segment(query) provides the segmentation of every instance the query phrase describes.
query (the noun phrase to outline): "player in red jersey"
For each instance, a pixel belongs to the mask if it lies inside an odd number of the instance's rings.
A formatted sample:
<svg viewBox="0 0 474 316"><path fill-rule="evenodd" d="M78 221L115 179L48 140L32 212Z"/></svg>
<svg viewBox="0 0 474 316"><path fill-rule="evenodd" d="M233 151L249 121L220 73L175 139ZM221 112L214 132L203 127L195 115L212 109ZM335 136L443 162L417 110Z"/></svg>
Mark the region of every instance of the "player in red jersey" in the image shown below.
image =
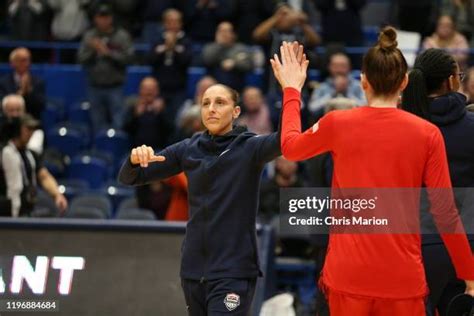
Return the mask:
<svg viewBox="0 0 474 316"><path fill-rule="evenodd" d="M276 54L271 62L275 76L284 90L281 143L283 155L288 159L297 161L304 160L325 152L330 152L334 161L333 188L420 188L423 184L428 188L450 188L451 184L443 139L439 129L432 124L398 108L399 96L408 83L407 64L397 45L395 29L388 27L381 31L378 43L364 55L361 83L368 101L368 106L344 111L331 112L306 132L301 131L300 107L301 101L300 92L306 78L307 61L300 48L284 42L281 48L281 62ZM331 316L349 315L354 316L381 315L425 316L425 299L428 294L421 254L421 239L419 234L331 234L328 251L320 282L328 298ZM441 234L460 279L466 280L466 292L474 297L474 259L463 228L453 233ZM459 226L456 208L441 208L431 211L440 221L444 220Z"/></svg>

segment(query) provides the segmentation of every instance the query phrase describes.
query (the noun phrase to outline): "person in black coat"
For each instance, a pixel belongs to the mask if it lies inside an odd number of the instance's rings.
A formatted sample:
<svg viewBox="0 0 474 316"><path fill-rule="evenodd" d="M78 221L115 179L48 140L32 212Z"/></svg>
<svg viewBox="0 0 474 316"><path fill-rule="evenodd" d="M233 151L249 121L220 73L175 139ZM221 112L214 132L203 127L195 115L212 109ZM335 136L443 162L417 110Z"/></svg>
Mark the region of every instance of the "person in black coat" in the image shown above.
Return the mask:
<svg viewBox="0 0 474 316"><path fill-rule="evenodd" d="M10 94L17 94L22 95L25 100L26 106L26 111L36 119L40 119L41 113L45 107L46 100L45 93L45 84L42 79L31 74L30 70L31 60L31 53L27 48L21 47L13 50L10 54L10 64L13 69L13 72L0 78L0 99Z"/></svg>
<svg viewBox="0 0 474 316"><path fill-rule="evenodd" d="M232 311L232 315L248 315L252 302L257 277L261 275L259 264L255 229L261 175L265 164L281 155L279 133L261 136L248 132L246 128L232 125L242 111L238 105L238 93L225 85L218 84L206 89L201 102L201 116L207 130L168 147L155 155L153 149L145 145L133 149L130 158L126 160L119 174L119 181L128 185L140 185L167 178L183 171L188 179L189 220L187 224L185 240L183 244L180 276L189 315L219 315Z"/></svg>
<svg viewBox="0 0 474 316"><path fill-rule="evenodd" d="M191 44L182 27L182 16L181 12L175 9L167 9L163 14L163 30L151 45L150 60L153 72L153 76L160 81L163 96L168 104L167 115L170 120L174 120L179 107L184 101L186 97L185 93L186 89L188 67L190 66L192 57Z"/></svg>
<svg viewBox="0 0 474 316"><path fill-rule="evenodd" d="M451 55L441 49L428 49L416 58L414 67L409 76L409 83L403 94L402 108L428 120L439 127L444 138L448 160L452 185L456 189L455 194L457 205L472 247L474 243L474 230L472 226L473 211L468 207L472 202L466 202L470 196L472 200L474 181L474 137L474 113L466 111L466 97L458 92L464 75L460 71L459 66ZM444 316L449 302L454 296L464 292L463 284L456 279L454 269L438 235L429 234L423 236L423 253L428 284L430 288L430 302L432 306L431 312L433 316L436 307L440 315ZM467 218L472 222L466 222Z"/></svg>

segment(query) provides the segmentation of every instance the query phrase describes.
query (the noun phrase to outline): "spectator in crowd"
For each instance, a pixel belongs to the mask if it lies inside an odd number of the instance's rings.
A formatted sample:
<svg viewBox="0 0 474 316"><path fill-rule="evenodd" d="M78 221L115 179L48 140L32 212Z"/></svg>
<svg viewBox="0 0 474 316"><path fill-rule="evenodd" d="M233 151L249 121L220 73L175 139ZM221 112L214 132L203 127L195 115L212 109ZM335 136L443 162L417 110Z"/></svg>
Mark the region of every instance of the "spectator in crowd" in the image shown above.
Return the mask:
<svg viewBox="0 0 474 316"><path fill-rule="evenodd" d="M260 191L260 218L265 222L270 222L272 218L278 215L280 211L280 188L297 187L303 187L304 183L298 174L298 165L296 162L290 161L281 156L275 159L275 172L273 177L269 180L263 182Z"/></svg>
<svg viewBox="0 0 474 316"><path fill-rule="evenodd" d="M248 87L243 90L242 96L242 103L244 111L240 118L238 122L242 125L246 125L249 131L262 135L266 134L270 134L273 130L270 114L268 106L265 102L262 92L259 88L255 87Z"/></svg>
<svg viewBox="0 0 474 316"><path fill-rule="evenodd" d="M325 44L337 43L347 46L361 46L364 44L364 40L360 12L366 4L367 0L314 0L316 7L321 13L322 39ZM350 29L350 33L346 31Z"/></svg>
<svg viewBox="0 0 474 316"><path fill-rule="evenodd" d="M470 67L466 73L466 77L463 83L462 87L462 91L466 97L467 99L467 104L473 104L474 102L474 67Z"/></svg>
<svg viewBox="0 0 474 316"><path fill-rule="evenodd" d="M28 216L34 209L38 186L39 185L53 198L58 209L63 212L67 209L68 203L64 195L59 192L56 180L42 164L37 155L33 152L26 148L28 144L35 128L39 127L39 122L30 115L26 114L8 121L8 131L9 139L8 143L3 145L1 150L0 181L0 199L6 208L1 207L1 216Z"/></svg>
<svg viewBox="0 0 474 316"><path fill-rule="evenodd" d="M461 69L465 69L467 65L468 53L469 46L467 40L462 34L457 31L455 23L452 17L445 15L441 15L438 20L436 30L434 34L424 40L423 45L423 49L436 48L440 48L442 49L455 50L450 52L458 63Z"/></svg>
<svg viewBox="0 0 474 316"><path fill-rule="evenodd" d="M163 14L163 31L155 40L151 47L151 53L150 60L155 78L160 81L162 94L166 101L167 105L167 113L170 119L174 119L179 106L184 102L187 79L187 71L191 61L191 45L182 28L182 15L177 9L167 9Z"/></svg>
<svg viewBox="0 0 474 316"><path fill-rule="evenodd" d="M473 43L473 39L474 17L474 0L443 0L442 13L446 15L452 16L456 22L457 28L460 33L464 35L469 42Z"/></svg>
<svg viewBox="0 0 474 316"><path fill-rule="evenodd" d="M179 110L177 117L176 124L176 125L180 125L180 123L183 113L185 112L195 105L200 105L204 93L207 89L213 85L217 84L217 82L213 77L209 76L205 76L200 79L196 85L195 93L193 99L189 99L185 101Z"/></svg>
<svg viewBox="0 0 474 316"><path fill-rule="evenodd" d="M254 44L253 40L252 35L253 30L264 20L268 18L272 15L274 11L275 5L274 1L258 0L237 0L236 3L236 11L234 15L236 32L238 36L239 41L245 44L250 45Z"/></svg>
<svg viewBox="0 0 474 316"><path fill-rule="evenodd" d="M32 75L30 71L31 61L31 53L27 48L21 47L13 50L9 55L10 62L13 72L0 78L0 99L9 94L18 94L24 97L27 112L37 119L39 119L42 111L45 107L45 85L43 80L36 76Z"/></svg>
<svg viewBox="0 0 474 316"><path fill-rule="evenodd" d="M212 41L218 25L220 22L231 19L235 11L235 7L237 0L177 0L178 7L184 15L184 19L186 23L186 29L193 42L203 44Z"/></svg>
<svg viewBox="0 0 474 316"><path fill-rule="evenodd" d="M180 141L184 139L189 138L197 132L203 131L204 128L202 122L201 115L200 111L201 111L199 103L191 106L182 112L179 119L177 132L174 137L174 142Z"/></svg>
<svg viewBox="0 0 474 316"><path fill-rule="evenodd" d="M122 125L123 106L122 97L123 99L122 91L126 73L126 67L131 61L133 57L133 44L129 34L124 30L114 26L112 12L109 5L103 4L97 8L94 17L94 28L86 32L83 38L78 54L78 60L86 70L87 78L89 100L91 103L92 120L95 131L111 123L114 127L119 129Z"/></svg>
<svg viewBox="0 0 474 316"><path fill-rule="evenodd" d="M161 24L163 13L168 9L174 7L175 0L162 0L158 1L154 0L142 0L138 2L138 10L143 20L142 31L141 38L143 42L148 43L152 43L156 41L156 40L162 32L162 24Z"/></svg>
<svg viewBox="0 0 474 316"><path fill-rule="evenodd" d="M251 55L248 47L236 41L236 35L234 31L233 26L230 22L221 22L218 27L215 36L215 41L206 45L203 50L202 55L202 60L208 71L219 82L229 86L238 91L244 87L246 74L251 70L253 65Z"/></svg>
<svg viewBox="0 0 474 316"><path fill-rule="evenodd" d="M8 141L7 133L6 129L7 121L17 117L20 117L26 114L25 107L25 102L24 98L20 95L15 94L11 94L6 96L2 100L2 112L0 126L0 143L3 143L4 141ZM44 132L40 128L35 129L27 145L27 149L28 149L39 155L43 154Z"/></svg>
<svg viewBox="0 0 474 316"><path fill-rule="evenodd" d="M352 77L351 72L351 62L347 55L343 53L335 53L330 58L328 69L330 76L314 90L308 105L308 109L313 115L322 116L325 106L331 99L341 97L348 98L354 100L358 105L362 105L366 102L365 97L360 85L360 82Z"/></svg>
<svg viewBox="0 0 474 316"><path fill-rule="evenodd" d="M91 0L48 0L48 1L53 13L51 28L51 33L54 40L68 42L79 42L84 33L89 27L89 19L87 11L87 8ZM61 63L73 64L76 63L76 49L68 49L66 50L62 50L60 55Z"/></svg>
<svg viewBox="0 0 474 316"><path fill-rule="evenodd" d="M394 9L393 11L398 13L396 19L401 30L420 33L423 37L428 35L433 31L438 12L438 2L431 0L396 0L394 3Z"/></svg>
<svg viewBox="0 0 474 316"><path fill-rule="evenodd" d="M139 3L142 1L130 0L107 0L107 2L111 7L113 11L114 19L114 23L116 26L126 30L132 37L137 37L141 35L141 24L139 14ZM100 3L104 0L94 0ZM159 3L163 2L162 0L158 1Z"/></svg>
<svg viewBox="0 0 474 316"><path fill-rule="evenodd" d="M9 0L8 13L10 19L11 29L11 40L40 41L48 40L49 32L50 12L47 0Z"/></svg>
<svg viewBox="0 0 474 316"><path fill-rule="evenodd" d="M51 34L55 40L64 41L79 41L89 26L89 20L87 14L86 7L90 2L92 0L48 0L49 5L53 11L53 18L51 26Z"/></svg>
<svg viewBox="0 0 474 316"><path fill-rule="evenodd" d="M125 117L123 128L130 136L132 140L133 146L138 146L144 144L149 144L154 148L164 148L167 144L172 131L170 124L166 121L164 113L165 109L165 103L164 99L160 97L160 90L158 81L152 77L147 77L142 80L140 84L138 97L129 100Z"/></svg>
<svg viewBox="0 0 474 316"><path fill-rule="evenodd" d="M253 37L256 42L267 46L266 49L267 58L269 58L279 51L279 48L282 41L286 41L290 42L297 41L304 44L306 50L306 54L312 65L315 61L314 55L310 52L315 46L319 44L321 40L319 36L309 24L307 15L303 12L297 11L291 8L285 4L278 7L272 16L258 25L253 32ZM279 88L272 73L269 73L268 92L271 96L279 95ZM266 70L268 71L268 66Z"/></svg>

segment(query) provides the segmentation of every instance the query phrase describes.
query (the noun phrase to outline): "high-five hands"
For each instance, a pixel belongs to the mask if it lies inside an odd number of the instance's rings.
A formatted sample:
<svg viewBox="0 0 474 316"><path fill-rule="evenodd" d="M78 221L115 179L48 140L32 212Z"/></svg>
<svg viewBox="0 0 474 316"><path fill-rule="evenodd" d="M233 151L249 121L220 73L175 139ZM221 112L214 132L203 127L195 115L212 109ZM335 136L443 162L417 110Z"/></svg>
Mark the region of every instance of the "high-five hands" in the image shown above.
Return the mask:
<svg viewBox="0 0 474 316"><path fill-rule="evenodd" d="M277 54L270 60L275 77L283 89L289 87L294 88L300 91L305 84L307 70L309 63L304 52L303 46L296 42L290 43L284 41L280 47L281 62Z"/></svg>
<svg viewBox="0 0 474 316"><path fill-rule="evenodd" d="M163 156L156 156L154 152L153 148L145 145L143 145L132 149L130 159L132 164L137 165L135 164L140 164L140 166L144 168L148 167L148 164L152 162L161 162L166 160L167 159Z"/></svg>

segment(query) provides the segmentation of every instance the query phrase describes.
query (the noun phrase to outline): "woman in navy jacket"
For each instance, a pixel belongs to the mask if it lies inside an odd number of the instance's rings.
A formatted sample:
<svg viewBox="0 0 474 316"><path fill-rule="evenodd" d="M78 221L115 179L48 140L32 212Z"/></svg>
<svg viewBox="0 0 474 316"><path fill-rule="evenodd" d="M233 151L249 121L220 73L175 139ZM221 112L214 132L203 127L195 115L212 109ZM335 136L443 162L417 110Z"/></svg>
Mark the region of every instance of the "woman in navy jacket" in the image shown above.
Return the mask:
<svg viewBox="0 0 474 316"><path fill-rule="evenodd" d="M474 113L466 111L466 97L458 92L464 75L451 55L441 49L428 49L417 57L414 67L409 76L409 83L403 94L402 108L428 120L439 127L444 138L453 188L465 188L456 190L455 194L458 208L472 247L474 243L472 209L472 201L474 190ZM441 316L446 315L447 304L457 294L464 293L464 284L456 279L454 269L446 251L438 235L428 234L423 236L423 253L427 280L430 290L431 312L434 316L434 309L437 308Z"/></svg>
<svg viewBox="0 0 474 316"><path fill-rule="evenodd" d="M133 149L130 157L123 166L119 175L119 181L129 185L140 185L172 176L184 171L188 180L189 219L182 251L181 270L180 274L189 315L214 315L232 311L234 315L245 315L249 314L255 288L256 278L261 275L257 253L255 225L261 174L265 164L281 155L279 136L277 132L263 137L249 132L246 128L233 125L234 120L239 116L238 93L226 86L218 84L210 87L203 95L201 107L202 120L207 130L166 148L156 155L152 148L144 145Z"/></svg>

